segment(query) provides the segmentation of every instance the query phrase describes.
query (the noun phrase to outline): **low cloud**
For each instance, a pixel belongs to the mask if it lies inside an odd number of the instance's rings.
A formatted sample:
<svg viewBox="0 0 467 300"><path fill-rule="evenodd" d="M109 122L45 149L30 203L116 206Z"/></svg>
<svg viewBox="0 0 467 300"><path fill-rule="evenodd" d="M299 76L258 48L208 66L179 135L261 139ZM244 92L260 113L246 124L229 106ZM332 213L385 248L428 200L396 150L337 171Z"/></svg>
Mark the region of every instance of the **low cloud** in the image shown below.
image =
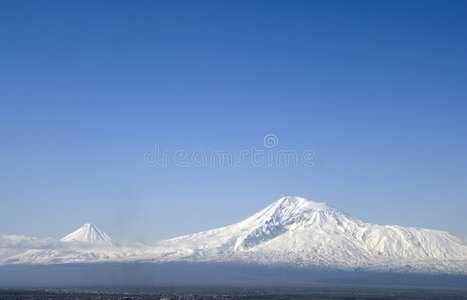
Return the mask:
<svg viewBox="0 0 467 300"><path fill-rule="evenodd" d="M31 237L20 235L0 235L0 264L10 257L21 253L30 250L43 250L56 249L63 246L63 243L57 240L50 238L43 238Z"/></svg>
<svg viewBox="0 0 467 300"><path fill-rule="evenodd" d="M0 248L13 249L48 249L60 247L60 241L49 238L43 238L31 237L20 235L0 235Z"/></svg>

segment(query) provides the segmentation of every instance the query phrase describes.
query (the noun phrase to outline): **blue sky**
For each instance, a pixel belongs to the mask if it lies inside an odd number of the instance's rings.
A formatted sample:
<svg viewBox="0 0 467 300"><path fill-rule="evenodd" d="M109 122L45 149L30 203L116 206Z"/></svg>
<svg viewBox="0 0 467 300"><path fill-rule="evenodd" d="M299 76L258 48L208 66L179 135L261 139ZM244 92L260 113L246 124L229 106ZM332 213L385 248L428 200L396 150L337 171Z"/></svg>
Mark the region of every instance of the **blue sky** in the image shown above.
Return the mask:
<svg viewBox="0 0 467 300"><path fill-rule="evenodd" d="M433 228L467 236L465 213L467 209L467 71L467 3L462 1L100 1L0 1L0 233L60 237L87 222L97 223L115 238L140 241L154 241L234 223L259 210L284 195L297 195L328 203L362 220L374 223ZM263 137L272 132L280 142L274 150L314 151L313 166L256 166L246 163L238 167L146 166L143 159L145 152L158 144L161 149L211 152L219 148L236 154L253 146L264 149Z"/></svg>

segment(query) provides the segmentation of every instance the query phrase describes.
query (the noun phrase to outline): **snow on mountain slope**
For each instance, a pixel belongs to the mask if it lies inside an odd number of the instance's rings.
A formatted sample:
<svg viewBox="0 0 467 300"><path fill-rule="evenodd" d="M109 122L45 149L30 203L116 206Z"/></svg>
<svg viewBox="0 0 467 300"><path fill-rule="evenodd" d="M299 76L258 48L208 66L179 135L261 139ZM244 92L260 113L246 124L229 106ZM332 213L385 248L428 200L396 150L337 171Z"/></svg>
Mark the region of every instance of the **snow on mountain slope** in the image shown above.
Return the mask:
<svg viewBox="0 0 467 300"><path fill-rule="evenodd" d="M328 266L343 268L390 266L396 267L417 265L421 264L431 268L437 265L459 266L467 274L467 241L449 233L433 230L395 226L382 226L362 222L326 204L311 201L298 197L284 197L247 219L234 225L164 241L158 244L171 248L190 249L194 252L188 259L226 261L234 261L269 264L274 263L284 264Z"/></svg>
<svg viewBox="0 0 467 300"><path fill-rule="evenodd" d="M95 225L88 223L57 241L47 247L38 247L36 248L29 246L27 250L20 254L9 257L3 259L4 262L29 263L45 263L66 262L66 257L73 257L75 261L95 260L117 256L113 255L109 255L109 252L119 253L122 249L111 244L111 238L101 229ZM101 253L98 251L89 251L94 248L99 249Z"/></svg>
<svg viewBox="0 0 467 300"><path fill-rule="evenodd" d="M79 249L74 245L52 250L33 250L11 258L8 262L41 263L91 261L126 261L131 260L160 262L164 261L201 261L234 262L261 264L279 264L283 265L328 267L346 269L363 268L381 270L407 270L421 272L442 272L467 274L467 240L442 231L394 226L383 226L366 223L356 219L324 203L315 202L299 197L283 197L259 212L241 222L229 226L167 240L148 245L136 245L116 243L81 245ZM72 234L76 239L82 236L79 230ZM88 239L88 235L82 234L87 238L79 238L83 241Z"/></svg>
<svg viewBox="0 0 467 300"><path fill-rule="evenodd" d="M62 238L61 241L66 242L74 242L95 243L105 243L111 241L111 239L103 230L99 228L95 225L87 223L75 231Z"/></svg>

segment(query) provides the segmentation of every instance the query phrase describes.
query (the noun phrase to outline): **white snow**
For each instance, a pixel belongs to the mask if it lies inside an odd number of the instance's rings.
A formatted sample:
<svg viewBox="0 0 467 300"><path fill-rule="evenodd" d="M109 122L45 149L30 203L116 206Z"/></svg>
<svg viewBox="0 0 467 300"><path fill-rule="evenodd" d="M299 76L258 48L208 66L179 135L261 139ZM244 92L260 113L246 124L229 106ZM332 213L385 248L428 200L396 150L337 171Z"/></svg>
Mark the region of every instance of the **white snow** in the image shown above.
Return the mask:
<svg viewBox="0 0 467 300"><path fill-rule="evenodd" d="M418 272L467 273L467 240L443 231L395 226L384 226L366 223L353 218L327 204L308 200L300 197L283 197L259 212L241 222L228 226L159 242L152 244L134 244L111 241L107 234L93 225L87 224L64 238L62 246L55 249L30 250L9 258L6 263L56 263L112 261L151 261L155 262L178 261L201 261L234 262L261 264L278 264L282 265L331 267L345 269L362 268L378 270L408 270ZM83 243L66 243L69 241L78 241Z"/></svg>
<svg viewBox="0 0 467 300"><path fill-rule="evenodd" d="M103 230L99 228L95 225L87 223L75 231L62 238L61 241L66 242L74 242L95 243L105 243L111 241L111 239Z"/></svg>

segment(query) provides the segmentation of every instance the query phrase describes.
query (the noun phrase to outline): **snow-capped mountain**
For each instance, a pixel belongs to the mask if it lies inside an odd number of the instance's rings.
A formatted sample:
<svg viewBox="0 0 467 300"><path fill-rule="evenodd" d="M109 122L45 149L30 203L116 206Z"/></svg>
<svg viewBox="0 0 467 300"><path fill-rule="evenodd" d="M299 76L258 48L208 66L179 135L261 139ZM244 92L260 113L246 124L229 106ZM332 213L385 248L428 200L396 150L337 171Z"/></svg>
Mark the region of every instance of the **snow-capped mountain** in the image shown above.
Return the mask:
<svg viewBox="0 0 467 300"><path fill-rule="evenodd" d="M105 243L111 241L111 239L104 231L93 224L87 223L75 231L67 235L60 240L66 242L74 242L95 243Z"/></svg>
<svg viewBox="0 0 467 300"><path fill-rule="evenodd" d="M76 240L83 241L110 241L106 243L81 243L79 247L66 242L60 249L42 250L32 250L10 258L7 262L14 263L51 263L113 261L147 261L156 262L179 261L213 262L234 262L251 264L286 265L309 267L313 266L346 269L362 268L376 270L403 270L421 272L467 273L467 240L443 231L395 226L384 226L366 223L356 219L324 203L315 202L299 197L283 197L259 212L241 222L229 226L167 240L152 244L125 244L112 242L104 232L95 227L86 225L63 239L62 241Z"/></svg>
<svg viewBox="0 0 467 300"><path fill-rule="evenodd" d="M399 226L383 226L362 222L324 203L315 202L299 197L284 197L240 223L220 228L164 241L158 244L180 251L193 252L187 257L198 260L234 261L265 264L289 264L305 266L328 266L340 268L395 268L408 267L413 269L436 270L460 270L467 274L467 240L443 231L415 228L406 228Z"/></svg>

